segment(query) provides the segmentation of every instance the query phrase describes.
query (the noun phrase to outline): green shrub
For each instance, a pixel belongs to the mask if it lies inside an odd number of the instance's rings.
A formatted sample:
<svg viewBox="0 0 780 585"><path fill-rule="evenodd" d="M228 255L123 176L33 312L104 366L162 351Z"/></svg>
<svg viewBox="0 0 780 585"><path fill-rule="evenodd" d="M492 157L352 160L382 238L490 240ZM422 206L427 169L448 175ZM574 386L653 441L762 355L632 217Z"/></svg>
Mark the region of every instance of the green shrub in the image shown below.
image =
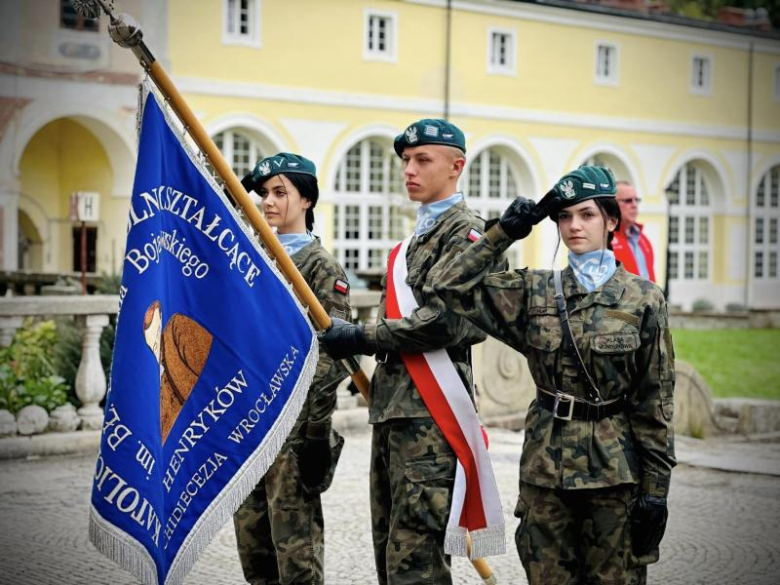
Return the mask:
<svg viewBox="0 0 780 585"><path fill-rule="evenodd" d="M57 341L57 326L52 320L35 323L28 319L24 326L17 331L10 346L0 349L0 407L15 413L25 406L35 403L49 411L68 402L69 386L64 378L58 375L54 348Z"/></svg>
<svg viewBox="0 0 780 585"><path fill-rule="evenodd" d="M701 298L694 301L692 307L694 312L706 312L714 310L714 304L708 299Z"/></svg>
<svg viewBox="0 0 780 585"><path fill-rule="evenodd" d="M95 294L118 294L120 289L122 276L121 273L117 274L110 274L103 272L101 275L101 279L95 289Z"/></svg>

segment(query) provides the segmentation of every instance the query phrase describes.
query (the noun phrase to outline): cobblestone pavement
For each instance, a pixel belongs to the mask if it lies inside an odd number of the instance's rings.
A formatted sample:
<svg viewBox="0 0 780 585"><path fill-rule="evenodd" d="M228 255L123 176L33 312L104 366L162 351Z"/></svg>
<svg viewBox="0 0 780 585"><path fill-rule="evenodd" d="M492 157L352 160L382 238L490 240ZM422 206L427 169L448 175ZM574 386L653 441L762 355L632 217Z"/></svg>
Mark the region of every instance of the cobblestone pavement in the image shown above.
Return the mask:
<svg viewBox="0 0 780 585"><path fill-rule="evenodd" d="M780 477L723 472L704 468L681 466L675 471L670 502L670 522L662 548L661 562L650 568L649 583L693 584L777 584L780 571ZM88 541L87 518L95 455L7 461L0 463L0 583L12 585L131 584L136 581L96 551ZM370 438L368 433L349 434L333 487L325 496L327 583L335 585L374 584L369 525L368 476ZM517 468L522 436L506 431L492 430L491 449L507 521L508 555L488 559L502 584L527 583L512 543L516 520L511 516L517 491ZM243 583L231 525L227 525L213 541L187 578L187 584L217 585ZM480 582L467 560L454 559L454 581L459 584Z"/></svg>

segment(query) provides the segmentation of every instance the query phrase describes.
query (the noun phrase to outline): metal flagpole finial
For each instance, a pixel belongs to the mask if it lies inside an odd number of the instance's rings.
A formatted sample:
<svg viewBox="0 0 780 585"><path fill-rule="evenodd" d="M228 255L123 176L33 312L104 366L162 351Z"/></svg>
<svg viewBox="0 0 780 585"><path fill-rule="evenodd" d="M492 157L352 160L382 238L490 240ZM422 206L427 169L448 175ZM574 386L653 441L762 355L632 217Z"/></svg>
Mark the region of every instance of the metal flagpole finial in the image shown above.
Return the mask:
<svg viewBox="0 0 780 585"><path fill-rule="evenodd" d="M124 48L132 48L138 46L142 41L142 32L140 27L136 20L131 16L125 13L115 13L114 10L113 0L70 0L73 7L77 12L86 18L96 19L100 14L102 9L110 18L110 23L108 28L109 34L114 42Z"/></svg>
<svg viewBox="0 0 780 585"><path fill-rule="evenodd" d="M125 12L112 17L111 23L109 27L109 34L113 41L122 47L131 49L141 44L143 36L142 30L136 20Z"/></svg>
<svg viewBox="0 0 780 585"><path fill-rule="evenodd" d="M70 0L73 7L77 12L86 18L97 18L100 14L101 10L109 16L110 20L108 31L111 39L123 48L130 48L141 62L143 67L147 68L154 61L154 57L143 42L143 33L137 21L127 13L114 13L113 0Z"/></svg>
<svg viewBox="0 0 780 585"><path fill-rule="evenodd" d="M94 19L100 17L101 9L106 12L109 16L113 16L113 0L71 0L71 3L74 9L85 18Z"/></svg>

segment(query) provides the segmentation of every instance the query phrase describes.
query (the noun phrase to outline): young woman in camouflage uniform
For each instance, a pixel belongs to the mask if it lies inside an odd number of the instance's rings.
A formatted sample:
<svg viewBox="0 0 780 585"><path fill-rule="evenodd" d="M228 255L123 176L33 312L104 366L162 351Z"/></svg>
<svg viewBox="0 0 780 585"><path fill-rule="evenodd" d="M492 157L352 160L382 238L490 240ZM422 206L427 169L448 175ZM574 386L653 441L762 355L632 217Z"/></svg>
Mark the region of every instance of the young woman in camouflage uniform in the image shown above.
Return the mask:
<svg viewBox="0 0 780 585"><path fill-rule="evenodd" d="M525 355L538 391L528 410L520 469L520 491L515 514L521 521L515 537L518 551L531 584L614 583L644 583L647 564L656 561L667 517L666 500L674 458L672 422L674 374L674 355L663 294L656 285L629 273L616 263L608 243L620 220L612 173L599 167L583 167L563 177L539 205L519 197L481 239L462 254L453 254L433 285L436 293L452 310ZM522 270L489 274L490 263L516 240L526 237L534 225L548 215L558 224L560 236L569 251L569 266L561 273L562 306L557 302L554 272L547 270ZM573 335L567 335L566 319Z"/></svg>
<svg viewBox="0 0 780 585"><path fill-rule="evenodd" d="M234 516L239 554L246 580L251 584L324 584L324 527L320 495L330 485L343 440L331 427L331 417L336 405L336 387L346 376L345 369L322 351L307 399L296 424L275 462ZM325 309L333 317L349 319L348 285L342 268L311 233L314 221L313 210L319 194L314 163L305 158L287 153L281 153L260 161L243 182L248 189L254 189L262 199L262 209L268 223L277 229L278 237L306 281Z"/></svg>

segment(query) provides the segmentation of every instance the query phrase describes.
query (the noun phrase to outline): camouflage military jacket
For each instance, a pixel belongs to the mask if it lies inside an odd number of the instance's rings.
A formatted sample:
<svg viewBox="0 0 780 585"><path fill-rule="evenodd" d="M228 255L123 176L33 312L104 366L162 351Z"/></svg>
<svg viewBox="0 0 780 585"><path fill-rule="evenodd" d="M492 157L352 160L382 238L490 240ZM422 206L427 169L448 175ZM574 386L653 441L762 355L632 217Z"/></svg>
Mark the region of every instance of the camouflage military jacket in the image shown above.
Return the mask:
<svg viewBox="0 0 780 585"><path fill-rule="evenodd" d="M343 270L335 258L322 247L318 238L294 254L291 258L306 282L329 315L347 320L351 318L351 313L348 296L338 291L335 285L337 280L347 281ZM336 406L336 387L348 375L342 365L328 356L324 351L320 349L320 356L307 400L302 410L296 425L302 427L306 421L306 434L311 438L327 437L330 429L331 416Z"/></svg>
<svg viewBox="0 0 780 585"><path fill-rule="evenodd" d="M520 465L520 481L547 488L578 489L606 487L627 483L641 483L644 492L664 497L668 491L671 469L675 465L672 421L674 376L674 354L663 293L654 283L629 274L620 265L614 275L599 289L589 294L577 281L570 267L563 271L563 289L569 312L572 331L583 361L605 401L625 396L626 410L598 421L559 420L533 400L527 414L525 440ZM489 274L490 260L513 243L497 225L463 254L451 256L434 281L435 291L449 308L526 356L536 387L586 398L588 387L573 353L567 350L554 296L553 272L546 270L521 270Z"/></svg>
<svg viewBox="0 0 780 585"><path fill-rule="evenodd" d="M419 307L411 316L400 319L385 319L386 274L381 282L383 290L376 324L367 324L364 329L367 342L377 350L380 362L387 356L386 363L379 363L371 380L369 422L373 424L396 418L430 417L430 415L397 352L418 353L446 348L467 389L472 393L472 376L469 351L471 345L483 341L487 336L465 320L446 310L435 295L424 292L426 281L439 260L452 250L463 251L471 244L468 235L473 228L482 233L485 224L461 201L443 213L429 231L413 239L408 247L406 260L408 269L407 284L411 287Z"/></svg>

